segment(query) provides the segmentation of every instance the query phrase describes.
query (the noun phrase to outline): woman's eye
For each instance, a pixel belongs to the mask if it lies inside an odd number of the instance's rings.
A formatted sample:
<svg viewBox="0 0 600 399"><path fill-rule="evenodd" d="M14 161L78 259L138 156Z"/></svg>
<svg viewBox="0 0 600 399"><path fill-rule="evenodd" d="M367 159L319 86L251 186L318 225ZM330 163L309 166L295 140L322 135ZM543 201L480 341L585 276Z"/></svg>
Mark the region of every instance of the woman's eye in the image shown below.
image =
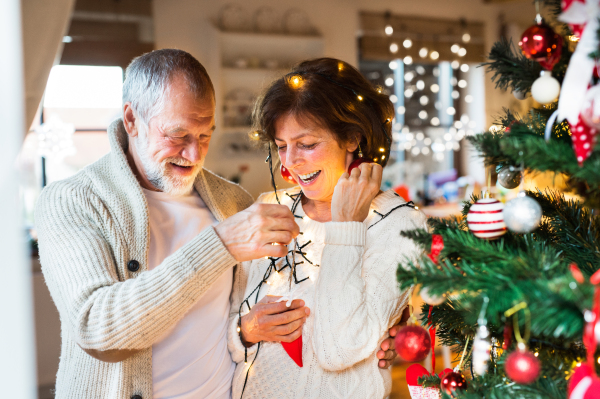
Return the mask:
<svg viewBox="0 0 600 399"><path fill-rule="evenodd" d="M282 151L285 150L286 147L285 146L279 147L278 145L277 149L278 147L278 151Z"/></svg>
<svg viewBox="0 0 600 399"><path fill-rule="evenodd" d="M300 144L300 148L301 147L305 149L313 149L317 144L318 143L315 143L311 144Z"/></svg>

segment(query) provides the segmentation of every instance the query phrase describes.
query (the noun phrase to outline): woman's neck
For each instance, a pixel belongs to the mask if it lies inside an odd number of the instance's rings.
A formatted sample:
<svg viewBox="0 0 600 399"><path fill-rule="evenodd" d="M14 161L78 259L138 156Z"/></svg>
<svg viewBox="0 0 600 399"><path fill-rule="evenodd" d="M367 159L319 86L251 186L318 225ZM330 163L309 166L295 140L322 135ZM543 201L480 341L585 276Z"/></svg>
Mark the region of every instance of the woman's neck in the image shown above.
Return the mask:
<svg viewBox="0 0 600 399"><path fill-rule="evenodd" d="M323 201L309 199L302 195L302 207L306 215L311 219L321 223L330 222L332 218L331 215L331 198L328 202L327 200Z"/></svg>

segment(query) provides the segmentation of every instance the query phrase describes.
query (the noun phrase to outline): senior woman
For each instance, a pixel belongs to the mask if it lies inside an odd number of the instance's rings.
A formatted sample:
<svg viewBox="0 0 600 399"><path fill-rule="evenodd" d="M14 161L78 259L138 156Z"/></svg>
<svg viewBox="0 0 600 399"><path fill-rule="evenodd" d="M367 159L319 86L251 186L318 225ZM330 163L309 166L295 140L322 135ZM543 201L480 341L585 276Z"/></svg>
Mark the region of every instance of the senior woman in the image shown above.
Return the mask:
<svg viewBox="0 0 600 399"><path fill-rule="evenodd" d="M412 241L401 236L401 231L425 226L425 217L392 191L380 192L382 169L389 155L389 140L394 109L387 96L376 89L353 67L339 60L324 58L301 63L289 74L273 82L256 105L254 117L257 137L277 149L282 166L300 186L291 189L262 195L258 202L287 204L296 216L302 234L289 245L288 257L253 260L244 264L236 272L232 299L228 344L237 365L233 382L233 398L386 398L391 390L390 369L378 369L377 349L390 327L398 321L409 299L410 291L400 292L395 276L399 261L418 256L418 250ZM262 321L263 304L282 300L281 326L265 325ZM349 166L358 158L371 159L348 173ZM295 322L284 323L288 313Z"/></svg>

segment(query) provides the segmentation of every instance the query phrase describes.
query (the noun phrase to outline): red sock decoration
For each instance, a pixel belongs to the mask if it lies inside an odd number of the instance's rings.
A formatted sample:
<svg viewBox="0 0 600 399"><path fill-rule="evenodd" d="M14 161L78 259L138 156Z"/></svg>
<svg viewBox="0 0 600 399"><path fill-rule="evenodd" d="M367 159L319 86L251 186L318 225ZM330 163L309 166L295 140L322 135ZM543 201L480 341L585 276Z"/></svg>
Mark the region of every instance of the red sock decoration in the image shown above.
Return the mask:
<svg viewBox="0 0 600 399"><path fill-rule="evenodd" d="M303 367L302 354L302 349L303 343L302 336L291 342L281 342L284 349L295 363L300 367Z"/></svg>

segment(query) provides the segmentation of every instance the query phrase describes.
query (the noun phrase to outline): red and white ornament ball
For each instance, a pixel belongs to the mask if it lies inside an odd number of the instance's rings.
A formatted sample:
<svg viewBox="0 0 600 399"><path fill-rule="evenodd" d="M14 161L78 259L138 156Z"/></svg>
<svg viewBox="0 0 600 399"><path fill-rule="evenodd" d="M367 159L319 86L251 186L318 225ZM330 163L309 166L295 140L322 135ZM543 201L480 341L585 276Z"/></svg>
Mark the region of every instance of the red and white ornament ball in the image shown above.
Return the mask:
<svg viewBox="0 0 600 399"><path fill-rule="evenodd" d="M581 166L590 155L596 142L597 134L597 130L588 126L582 119L580 114L576 126L570 125L572 143L578 164Z"/></svg>
<svg viewBox="0 0 600 399"><path fill-rule="evenodd" d="M568 12L571 6L575 3L581 3L575 6L585 6L585 0L561 0L561 8L563 13ZM573 35L580 39L584 28L586 24L580 24L568 23L569 27L573 33Z"/></svg>
<svg viewBox="0 0 600 399"><path fill-rule="evenodd" d="M467 388L467 382L463 374L459 372L452 371L441 376L441 380L440 389L445 393L453 397L454 392L464 390Z"/></svg>
<svg viewBox="0 0 600 399"><path fill-rule="evenodd" d="M504 205L496 199L492 198L482 198L472 205L467 215L467 222L469 230L477 237L492 240L496 239L505 234L507 230L503 217L503 213Z"/></svg>
<svg viewBox="0 0 600 399"><path fill-rule="evenodd" d="M418 326L406 326L398 332L395 338L395 345L397 353L405 360L411 362L420 362L426 358L431 348L431 340L429 332L422 327Z"/></svg>
<svg viewBox="0 0 600 399"><path fill-rule="evenodd" d="M541 368L540 363L533 353L525 349L518 349L509 355L505 363L505 370L508 377L515 382L521 384L532 384L539 376Z"/></svg>
<svg viewBox="0 0 600 399"><path fill-rule="evenodd" d="M568 399L600 399L600 379L588 364L584 363L576 368L569 381L568 390Z"/></svg>

